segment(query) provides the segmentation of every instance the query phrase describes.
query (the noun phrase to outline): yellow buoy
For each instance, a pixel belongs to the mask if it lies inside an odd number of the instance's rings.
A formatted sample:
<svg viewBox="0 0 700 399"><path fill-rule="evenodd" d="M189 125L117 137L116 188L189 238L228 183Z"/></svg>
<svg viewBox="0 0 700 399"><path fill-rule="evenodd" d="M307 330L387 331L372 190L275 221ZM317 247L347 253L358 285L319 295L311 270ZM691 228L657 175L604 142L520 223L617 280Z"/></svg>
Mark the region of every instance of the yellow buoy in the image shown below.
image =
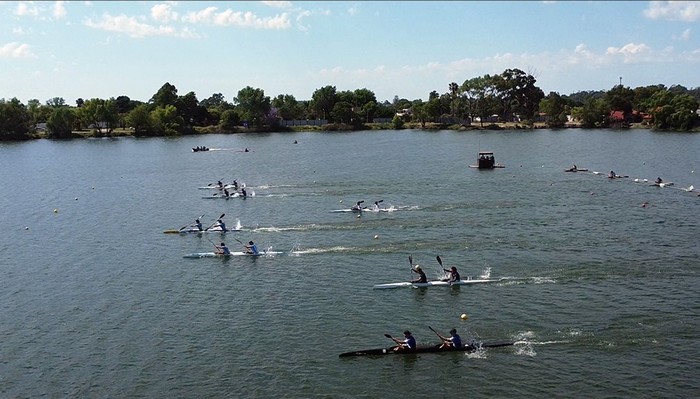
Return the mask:
<svg viewBox="0 0 700 399"><path fill-rule="evenodd" d="M463 314L460 316L461 320L467 320L468 318L467 314Z"/></svg>
<svg viewBox="0 0 700 399"><path fill-rule="evenodd" d="M374 239L378 239L379 237L380 236L376 235L375 234Z"/></svg>
<svg viewBox="0 0 700 399"><path fill-rule="evenodd" d="M54 213L58 213L58 209L55 208L53 211Z"/></svg>

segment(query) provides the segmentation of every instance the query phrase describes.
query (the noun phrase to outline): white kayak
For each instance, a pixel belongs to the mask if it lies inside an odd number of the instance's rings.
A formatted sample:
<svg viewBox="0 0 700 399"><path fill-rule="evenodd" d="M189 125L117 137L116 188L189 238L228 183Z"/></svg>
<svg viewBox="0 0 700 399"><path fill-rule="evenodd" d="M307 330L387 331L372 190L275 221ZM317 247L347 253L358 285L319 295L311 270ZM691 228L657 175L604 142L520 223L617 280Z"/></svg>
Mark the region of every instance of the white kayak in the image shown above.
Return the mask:
<svg viewBox="0 0 700 399"><path fill-rule="evenodd" d="M225 231L219 227L212 228L207 230L200 230L195 227L191 227L181 230L165 230L164 233L167 234L186 234L195 233L199 234L208 233L218 233L235 232L243 230L240 226L232 229L228 227Z"/></svg>
<svg viewBox="0 0 700 399"><path fill-rule="evenodd" d="M440 287L458 286L463 285L479 284L500 282L505 279L469 279L465 280L459 280L452 283L445 281L435 280L437 281L429 281L425 283L400 282L396 283L390 283L374 285L373 289L389 289L406 287L419 288L423 288L435 286Z"/></svg>
<svg viewBox="0 0 700 399"><path fill-rule="evenodd" d="M201 198L206 199L228 199L237 198L244 199L249 198L255 196L255 194L253 191L249 191L244 197L241 193L236 192L232 193L227 197L223 194L219 195L215 193L214 195L208 196L204 196Z"/></svg>
<svg viewBox="0 0 700 399"><path fill-rule="evenodd" d="M222 187L219 186L215 184L212 185L199 187L197 188L200 189L217 189L221 190L225 189L232 190L236 190L241 187L239 186L237 187L231 184L227 184Z"/></svg>
<svg viewBox="0 0 700 399"><path fill-rule="evenodd" d="M246 252L232 252L229 254L221 254L213 252L207 252L191 253L183 256L183 258L210 258L219 257L242 256L258 257L265 256L270 256L283 253L276 251L267 251L265 252L261 252L257 254L254 254Z"/></svg>

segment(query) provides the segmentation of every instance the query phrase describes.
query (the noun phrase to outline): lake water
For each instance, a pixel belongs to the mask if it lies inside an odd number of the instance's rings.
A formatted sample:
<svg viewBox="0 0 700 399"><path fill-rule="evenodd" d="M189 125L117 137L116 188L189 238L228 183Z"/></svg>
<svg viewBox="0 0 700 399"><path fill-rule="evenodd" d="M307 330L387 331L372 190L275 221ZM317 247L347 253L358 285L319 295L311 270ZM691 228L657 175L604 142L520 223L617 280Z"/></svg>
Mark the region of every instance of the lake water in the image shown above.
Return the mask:
<svg viewBox="0 0 700 399"><path fill-rule="evenodd" d="M609 130L429 132L407 130L336 133L249 134L143 139L130 138L0 143L2 234L0 238L0 397L180 398L253 397L317 398L496 397L696 397L700 392L700 299L699 196L682 188L700 187L700 135L636 130ZM406 356L337 358L343 352L391 345L384 333L399 337L408 328L422 344L439 342L428 326L446 334L451 327L482 340L515 340L517 345L476 352ZM434 279L439 275L438 254L447 266L456 265L463 276L505 278L499 283L446 288L375 290L372 285L411 279L409 255ZM249 240L279 253L275 256L186 259L185 254L211 251L223 239L233 251ZM196 235L163 234L163 230L180 228L201 215L205 227L223 213L229 226L240 220L242 232ZM214 192L197 188L218 181L234 181L244 182L254 195L247 199L203 199ZM473 168L478 150L492 150L504 169L481 171ZM361 200L367 205L379 200L394 212L354 214L340 211ZM649 184L659 176L675 185L661 188ZM224 150L193 153L190 148L201 145ZM573 163L591 172L564 173ZM629 178L608 180L610 169Z"/></svg>

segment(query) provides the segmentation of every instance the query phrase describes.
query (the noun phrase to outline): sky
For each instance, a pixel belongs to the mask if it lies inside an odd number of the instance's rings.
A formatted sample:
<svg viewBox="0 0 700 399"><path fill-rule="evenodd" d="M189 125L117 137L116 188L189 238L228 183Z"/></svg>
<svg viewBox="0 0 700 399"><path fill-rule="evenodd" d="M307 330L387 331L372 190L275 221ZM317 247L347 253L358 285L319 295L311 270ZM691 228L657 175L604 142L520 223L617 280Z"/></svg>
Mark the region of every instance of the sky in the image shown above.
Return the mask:
<svg viewBox="0 0 700 399"><path fill-rule="evenodd" d="M355 1L37 1L1 1L0 6L0 99L38 100L42 103L59 96L73 106L77 99L124 97L147 102L166 82L175 86L181 96L193 91L200 101L220 92L229 103L247 86L263 90L266 96L292 95L298 100L310 100L315 90L329 85L341 90L371 89L379 102L399 98L427 100L430 92L446 93L451 82L460 84L469 79L517 68L535 77L543 93L555 92L564 95L581 91L608 90L619 84L632 88L657 84L700 87L700 1Z"/></svg>

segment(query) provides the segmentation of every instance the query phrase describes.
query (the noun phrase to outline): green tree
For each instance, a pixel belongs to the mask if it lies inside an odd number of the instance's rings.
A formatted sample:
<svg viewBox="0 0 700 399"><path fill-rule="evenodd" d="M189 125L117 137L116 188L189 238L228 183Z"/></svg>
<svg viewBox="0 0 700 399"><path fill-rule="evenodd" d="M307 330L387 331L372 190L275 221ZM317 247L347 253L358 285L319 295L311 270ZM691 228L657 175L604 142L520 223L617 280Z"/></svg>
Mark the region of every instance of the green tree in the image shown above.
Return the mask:
<svg viewBox="0 0 700 399"><path fill-rule="evenodd" d="M284 120L288 120L301 119L302 115L302 108L298 102L293 95L283 95L281 94L271 100L271 106L277 109L280 117Z"/></svg>
<svg viewBox="0 0 700 399"><path fill-rule="evenodd" d="M119 120L119 114L116 100L114 98L107 100L97 98L93 98L84 102L82 107L77 110L76 117L80 118L83 123L88 127L96 129L98 133L102 133L102 129L106 129L107 133L111 133L116 126Z"/></svg>
<svg viewBox="0 0 700 399"><path fill-rule="evenodd" d="M270 98L264 94L264 90L254 88L247 86L239 91L237 96L233 100L242 119L254 125L259 127L263 125L271 109L271 105Z"/></svg>
<svg viewBox="0 0 700 399"><path fill-rule="evenodd" d="M670 90L659 91L652 95L649 101L654 122L654 127L665 130L669 129L674 130L691 130L697 122L698 117L696 112L698 108L698 100L690 94L674 91Z"/></svg>
<svg viewBox="0 0 700 399"><path fill-rule="evenodd" d="M548 115L547 126L551 128L560 128L565 126L567 121L567 109L566 102L557 92L550 92L547 96L540 101L539 108L540 111Z"/></svg>
<svg viewBox="0 0 700 399"><path fill-rule="evenodd" d="M61 106L54 109L47 122L47 127L49 138L57 138L59 139L72 137L72 129L75 117L73 112L69 107Z"/></svg>
<svg viewBox="0 0 700 399"><path fill-rule="evenodd" d="M54 97L54 98L47 100L46 105L52 108L55 108L62 107L66 106L65 100L61 97Z"/></svg>
<svg viewBox="0 0 700 399"><path fill-rule="evenodd" d="M316 113L318 115L323 119L328 119L333 108L338 100L336 88L335 86L326 86L314 91L311 101L311 106Z"/></svg>
<svg viewBox="0 0 700 399"><path fill-rule="evenodd" d="M331 119L335 122L349 124L356 124L358 119L359 119L357 115L353 110L353 107L351 103L344 101L340 101L335 104L333 109L331 112Z"/></svg>
<svg viewBox="0 0 700 399"><path fill-rule="evenodd" d="M156 107L164 107L168 105L175 106L178 100L177 89L176 87L168 82L166 82L153 96L150 100L149 103L153 104Z"/></svg>
<svg viewBox="0 0 700 399"><path fill-rule="evenodd" d="M31 124L31 117L25 105L20 102L17 98L14 98L9 101L5 101L5 99L0 99L0 140L10 140L25 139L29 137L29 132Z"/></svg>
<svg viewBox="0 0 700 399"><path fill-rule="evenodd" d="M222 112L220 120L219 125L222 129L229 130L233 130L240 125L240 117L236 111L232 109L228 109Z"/></svg>
<svg viewBox="0 0 700 399"><path fill-rule="evenodd" d="M527 120L533 121L537 114L540 101L544 96L543 91L535 85L536 79L532 76L519 69L507 69L495 79L495 84L501 104L502 108L501 114L505 120L512 120L512 115L518 115Z"/></svg>
<svg viewBox="0 0 700 399"><path fill-rule="evenodd" d="M163 107L157 107L150 113L154 128L154 131L159 134L163 134L167 136L176 135L180 133L184 123L181 116L179 116L176 107L172 105L167 105Z"/></svg>
<svg viewBox="0 0 700 399"><path fill-rule="evenodd" d="M601 98L599 99L589 98L585 103L582 110L581 121L582 119L582 126L586 128L594 128L609 127L609 121L610 107L606 100Z"/></svg>
<svg viewBox="0 0 700 399"><path fill-rule="evenodd" d="M150 112L149 106L146 104L140 104L128 113L126 117L126 121L127 125L133 128L135 136L151 136L155 134L154 125Z"/></svg>
<svg viewBox="0 0 700 399"><path fill-rule="evenodd" d="M392 120L392 125L395 130L398 130L403 129L405 123L403 119L400 116L396 115L395 115Z"/></svg>

